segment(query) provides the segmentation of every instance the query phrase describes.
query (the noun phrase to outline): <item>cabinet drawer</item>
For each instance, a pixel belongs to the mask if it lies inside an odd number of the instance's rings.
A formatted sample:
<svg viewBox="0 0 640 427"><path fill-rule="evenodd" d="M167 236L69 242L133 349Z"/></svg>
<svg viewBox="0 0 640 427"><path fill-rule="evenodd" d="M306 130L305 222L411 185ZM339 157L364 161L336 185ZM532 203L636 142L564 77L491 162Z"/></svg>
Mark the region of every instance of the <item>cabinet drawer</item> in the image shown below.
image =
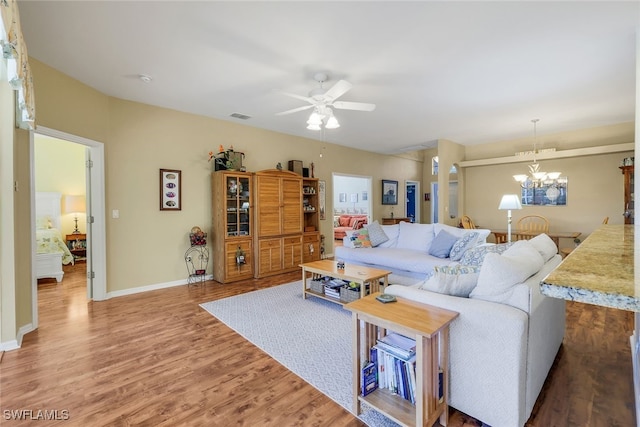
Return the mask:
<svg viewBox="0 0 640 427"><path fill-rule="evenodd" d="M250 240L246 241L227 242L225 246L225 280L237 279L243 277L249 277L253 276L253 265L252 242ZM243 264L237 264L236 253L239 246L243 250L245 259Z"/></svg>
<svg viewBox="0 0 640 427"><path fill-rule="evenodd" d="M311 243L318 242L320 241L319 234L315 233L313 234L305 234L303 238L303 242L306 243Z"/></svg>
<svg viewBox="0 0 640 427"><path fill-rule="evenodd" d="M302 240L301 236L295 236L291 237L287 237L283 238L283 241L284 245L292 245L299 244L303 241Z"/></svg>

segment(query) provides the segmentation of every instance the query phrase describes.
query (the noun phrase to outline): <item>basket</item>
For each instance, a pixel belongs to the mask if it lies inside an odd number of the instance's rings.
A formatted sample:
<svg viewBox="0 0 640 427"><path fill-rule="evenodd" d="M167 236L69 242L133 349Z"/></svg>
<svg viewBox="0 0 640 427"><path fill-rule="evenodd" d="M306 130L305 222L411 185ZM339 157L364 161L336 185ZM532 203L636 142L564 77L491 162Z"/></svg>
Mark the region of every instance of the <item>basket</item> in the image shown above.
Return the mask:
<svg viewBox="0 0 640 427"><path fill-rule="evenodd" d="M340 288L340 298L341 302L345 302L346 303L354 301L359 299L360 297L360 290L352 290L347 287L344 287Z"/></svg>
<svg viewBox="0 0 640 427"><path fill-rule="evenodd" d="M310 280L310 290L316 293L320 294L324 294L324 282L320 280Z"/></svg>

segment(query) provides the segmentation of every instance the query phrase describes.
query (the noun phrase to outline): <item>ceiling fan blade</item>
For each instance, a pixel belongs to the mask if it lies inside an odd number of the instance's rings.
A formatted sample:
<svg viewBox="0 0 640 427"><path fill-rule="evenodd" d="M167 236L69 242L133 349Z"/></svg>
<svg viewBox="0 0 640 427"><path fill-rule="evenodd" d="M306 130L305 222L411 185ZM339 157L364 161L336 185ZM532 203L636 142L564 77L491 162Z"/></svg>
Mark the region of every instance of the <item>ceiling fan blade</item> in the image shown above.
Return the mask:
<svg viewBox="0 0 640 427"><path fill-rule="evenodd" d="M307 102L311 104L314 104L315 102L312 98L295 94L293 93L285 92L281 91L280 93L281 93L287 96L297 99Z"/></svg>
<svg viewBox="0 0 640 427"><path fill-rule="evenodd" d="M351 102L341 101L337 101L332 104L332 106L338 109L343 109L363 111L371 111L375 110L376 106L377 105L369 103Z"/></svg>
<svg viewBox="0 0 640 427"><path fill-rule="evenodd" d="M338 98L352 88L352 84L344 80L340 80L330 88L324 95L324 96L329 102L334 100Z"/></svg>
<svg viewBox="0 0 640 427"><path fill-rule="evenodd" d="M300 107L285 111L277 113L276 114L277 116L290 114L297 112L309 109L314 107L314 105L308 105L306 106Z"/></svg>

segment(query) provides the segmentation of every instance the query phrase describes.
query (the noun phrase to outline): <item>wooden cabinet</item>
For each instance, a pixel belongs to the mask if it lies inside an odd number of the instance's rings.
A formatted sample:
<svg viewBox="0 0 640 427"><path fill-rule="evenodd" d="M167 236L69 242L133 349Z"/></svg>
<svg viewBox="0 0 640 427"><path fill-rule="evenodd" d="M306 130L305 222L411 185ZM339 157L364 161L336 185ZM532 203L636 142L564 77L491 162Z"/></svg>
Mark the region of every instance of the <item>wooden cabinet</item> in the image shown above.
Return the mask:
<svg viewBox="0 0 640 427"><path fill-rule="evenodd" d="M318 180L317 178L304 178L303 183L302 192L303 202L302 206L304 222L303 255L303 263L320 260L320 243L319 220L319 213L320 215Z"/></svg>
<svg viewBox="0 0 640 427"><path fill-rule="evenodd" d="M624 177L624 209L623 213L625 220L625 224L634 224L634 166L633 165L629 166L621 166L620 168Z"/></svg>
<svg viewBox="0 0 640 427"><path fill-rule="evenodd" d="M217 282L225 283L253 277L253 238L254 234L253 225L253 182L251 173L230 171L218 171L212 173L212 237L213 277Z"/></svg>
<svg viewBox="0 0 640 427"><path fill-rule="evenodd" d="M267 170L254 173L256 233L254 237L254 246L256 261L255 277L263 277L297 269L302 260L302 235L303 231L302 190L302 177L290 171Z"/></svg>

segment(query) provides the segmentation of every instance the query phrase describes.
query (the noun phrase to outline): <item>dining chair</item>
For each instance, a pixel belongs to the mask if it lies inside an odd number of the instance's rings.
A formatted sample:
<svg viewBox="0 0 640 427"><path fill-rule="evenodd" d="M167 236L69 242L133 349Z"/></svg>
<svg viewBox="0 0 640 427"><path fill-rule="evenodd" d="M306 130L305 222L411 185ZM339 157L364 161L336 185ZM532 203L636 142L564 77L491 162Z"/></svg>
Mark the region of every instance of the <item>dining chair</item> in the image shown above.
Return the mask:
<svg viewBox="0 0 640 427"><path fill-rule="evenodd" d="M546 217L539 215L528 215L520 218L517 223L516 232L521 232L531 234L530 238L535 236L533 235L549 232L549 221Z"/></svg>
<svg viewBox="0 0 640 427"><path fill-rule="evenodd" d="M609 216L605 217L602 223L603 224L608 224L609 217L607 217Z"/></svg>
<svg viewBox="0 0 640 427"><path fill-rule="evenodd" d="M473 221L469 216L465 215L463 215L461 219L461 222L464 229L473 229L477 228Z"/></svg>

